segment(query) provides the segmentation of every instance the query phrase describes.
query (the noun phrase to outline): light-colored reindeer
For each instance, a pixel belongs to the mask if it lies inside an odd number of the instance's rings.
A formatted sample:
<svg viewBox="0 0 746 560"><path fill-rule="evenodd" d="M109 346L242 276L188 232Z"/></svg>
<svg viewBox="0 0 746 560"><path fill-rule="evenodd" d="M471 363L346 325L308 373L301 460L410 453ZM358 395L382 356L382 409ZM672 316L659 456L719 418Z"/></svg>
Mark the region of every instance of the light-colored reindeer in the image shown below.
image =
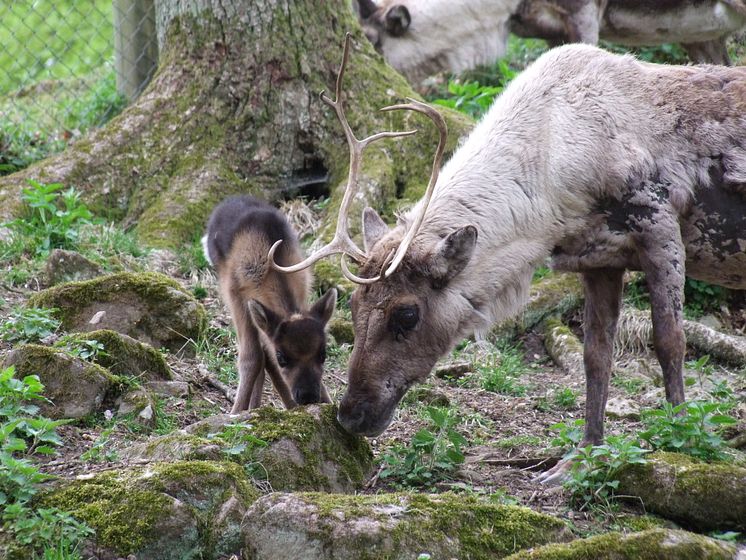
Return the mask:
<svg viewBox="0 0 746 560"><path fill-rule="evenodd" d="M350 243L333 248L363 263L355 280L362 283L350 299L356 337L348 368L348 386L339 406L338 420L350 432L374 437L386 429L406 389L427 376L436 362L460 340L518 312L525 301L534 269L551 254L555 269L582 273L585 290L584 349L587 394L584 444L600 444L612 361L612 345L619 314L625 269L643 270L651 297L655 349L662 368L667 399L676 405L684 400L682 369L685 346L682 317L684 275L740 290L746 288L746 68L670 66L645 63L587 45L577 44L556 48L543 55L512 82L438 175L445 137L445 124L432 109L428 113L442 131L427 195L390 230L371 208L363 213L364 253ZM332 251L325 251L288 270L299 270ZM351 168L347 197L356 190L356 176ZM562 462L548 478L560 475L567 465Z"/></svg>
<svg viewBox="0 0 746 560"><path fill-rule="evenodd" d="M322 380L326 348L325 326L334 311L337 291L331 288L309 310L307 305L312 275L307 271L286 275L271 269L265 257L274 242L281 239L284 243L278 259L285 264L298 261L302 256L296 235L284 215L268 204L249 196L228 197L213 210L203 242L206 258L217 270L221 297L229 309L236 331L238 342L238 363L239 383L232 413L258 407L261 401L266 369L276 390L287 409L297 405L331 401Z"/></svg>
<svg viewBox="0 0 746 560"><path fill-rule="evenodd" d="M570 42L598 43L599 38L629 46L654 45L665 43L681 43L693 61L720 64L730 64L724 40L746 25L746 2L742 0L668 0L657 2L618 0L470 0L463 2L444 0L358 0L360 19L367 36L389 63L413 82L439 71L461 72L482 64L490 64L505 54L509 30L524 37L544 38L554 45Z"/></svg>

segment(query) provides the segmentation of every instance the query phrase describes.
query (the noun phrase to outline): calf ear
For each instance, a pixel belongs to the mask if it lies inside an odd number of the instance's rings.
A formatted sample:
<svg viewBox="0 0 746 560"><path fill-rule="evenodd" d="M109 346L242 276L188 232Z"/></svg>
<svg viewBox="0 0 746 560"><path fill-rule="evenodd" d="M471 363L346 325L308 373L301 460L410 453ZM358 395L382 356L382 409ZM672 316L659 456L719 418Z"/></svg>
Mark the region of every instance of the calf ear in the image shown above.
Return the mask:
<svg viewBox="0 0 746 560"><path fill-rule="evenodd" d="M377 10L377 6L373 0L358 0L357 2L359 14L361 19L367 19Z"/></svg>
<svg viewBox="0 0 746 560"><path fill-rule="evenodd" d="M395 37L399 37L406 33L411 23L411 17L409 11L404 5L398 4L389 9L386 13L385 18L385 30L391 35Z"/></svg>
<svg viewBox="0 0 746 560"><path fill-rule="evenodd" d="M271 310L255 299L248 300L248 307L255 324L271 337L281 322L281 318Z"/></svg>
<svg viewBox="0 0 746 560"><path fill-rule="evenodd" d="M462 272L472 257L478 236L476 227L469 225L452 232L437 244L427 268L432 285L435 289L439 289L447 285L449 281Z"/></svg>
<svg viewBox="0 0 746 560"><path fill-rule="evenodd" d="M364 251L368 253L378 240L379 240L390 230L373 208L366 207L363 212L363 231Z"/></svg>
<svg viewBox="0 0 746 560"><path fill-rule="evenodd" d="M311 315L320 321L325 324L329 321L334 311L336 303L337 295L336 289L331 288L313 305L310 311Z"/></svg>

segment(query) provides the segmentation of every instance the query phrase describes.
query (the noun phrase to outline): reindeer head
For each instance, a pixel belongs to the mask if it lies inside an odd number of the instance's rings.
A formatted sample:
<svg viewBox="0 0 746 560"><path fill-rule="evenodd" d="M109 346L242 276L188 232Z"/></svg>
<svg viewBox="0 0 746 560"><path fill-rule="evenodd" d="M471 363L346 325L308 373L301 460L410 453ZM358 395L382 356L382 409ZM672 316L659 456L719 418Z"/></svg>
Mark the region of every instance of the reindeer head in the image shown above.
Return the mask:
<svg viewBox="0 0 746 560"><path fill-rule="evenodd" d="M269 252L269 260L273 267L284 272L296 272L331 254L342 253L342 272L350 280L363 286L353 293L352 303L355 343L348 370L348 389L341 402L338 417L341 424L350 432L375 436L388 426L396 406L410 385L427 375L436 361L450 346L457 336L462 313L456 312L452 296L447 289L450 281L462 271L471 257L478 236L474 226L459 227L442 239L413 241L421 225L435 186L446 143L447 133L445 121L433 107L412 99L406 104L390 106L383 110L410 110L425 114L437 125L440 137L427 190L411 223L398 226L391 231L372 209L367 208L363 215L364 251L360 250L350 238L346 226L349 207L356 190L363 149L380 138L410 135L414 132L380 132L362 140L356 139L345 117L341 96L341 85L349 53L350 37L348 33L333 101L322 94L322 99L334 109L343 127L350 149L350 169L347 187L340 209L334 240L303 261L290 267L279 267L274 260L274 253L280 242L276 243ZM345 255L362 264L359 276L351 273L346 263Z"/></svg>
<svg viewBox="0 0 746 560"><path fill-rule="evenodd" d="M387 37L401 37L406 34L411 22L411 16L407 7L403 4L392 2L384 2L379 6L372 0L358 0L358 11L361 25L368 39L380 53L382 46Z"/></svg>
<svg viewBox="0 0 746 560"><path fill-rule="evenodd" d="M281 370L296 403L301 405L322 402L328 398L322 384L323 365L326 357L326 342L325 327L334 312L337 294L335 289L330 289L307 311L294 314L283 318L256 300L250 300L249 307L254 322L268 337L272 346L268 351L274 351L274 359ZM273 360L273 355L268 355L266 359Z"/></svg>

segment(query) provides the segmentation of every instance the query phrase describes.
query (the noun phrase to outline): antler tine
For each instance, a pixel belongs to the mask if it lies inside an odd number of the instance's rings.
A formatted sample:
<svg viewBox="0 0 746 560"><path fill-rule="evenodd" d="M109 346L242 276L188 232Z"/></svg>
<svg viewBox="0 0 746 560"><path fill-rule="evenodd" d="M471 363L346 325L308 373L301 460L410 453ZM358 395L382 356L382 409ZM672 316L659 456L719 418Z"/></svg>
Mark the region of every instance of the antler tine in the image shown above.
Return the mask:
<svg viewBox="0 0 746 560"><path fill-rule="evenodd" d="M440 166L445 150L447 138L447 125L441 114L430 105L408 97L409 103L389 106L382 109L382 111L399 110L409 110L421 113L429 117L439 130L439 142L434 156L431 174L426 192L420 203L420 210L399 246L390 265L384 273L385 278L390 276L398 267L422 223L433 194L440 170Z"/></svg>

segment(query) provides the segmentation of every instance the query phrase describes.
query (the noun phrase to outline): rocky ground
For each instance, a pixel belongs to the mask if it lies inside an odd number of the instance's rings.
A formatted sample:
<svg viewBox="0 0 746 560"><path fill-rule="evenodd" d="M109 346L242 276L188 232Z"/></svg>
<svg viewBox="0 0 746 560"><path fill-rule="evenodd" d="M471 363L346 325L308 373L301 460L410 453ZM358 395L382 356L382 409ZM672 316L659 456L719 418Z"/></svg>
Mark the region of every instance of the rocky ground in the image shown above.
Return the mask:
<svg viewBox="0 0 746 560"><path fill-rule="evenodd" d="M409 392L390 428L381 437L367 441L347 436L334 421L333 407L314 407L286 414L268 383L261 413L228 419L234 382L235 341L211 271L183 265L173 252L155 251L130 268L157 272L98 277L99 271L72 274L75 279L95 278L87 283L68 284L70 273L59 278L54 268L22 285L4 283L0 288L4 316L20 306L56 307L63 326L36 346L1 342L0 358L23 374L39 374L53 403L42 408L46 416L76 419L59 429L63 442L56 455L41 459L43 471L56 476L41 501L70 511L98 531L85 551L96 558L267 558L419 558L495 558L542 544L592 538L521 554L520 558L637 558L635 551L658 546L649 558L730 558L736 554L733 543L703 539L678 528L719 535L729 531L746 532L743 494L746 480L737 450L726 472L661 458L649 463L645 480L630 473L627 484L639 489L627 499L596 507L573 506L566 488L538 484L535 476L555 464L564 451L552 442L558 421L570 424L583 417L584 379L577 367L575 337L582 337L575 280L549 276L538 283L528 313L517 323L502 327L484 341L464 341L440 364L427 383ZM658 406L662 397L659 367L643 336L629 336L617 357L606 425L609 434L635 435L641 430L640 411ZM448 426L464 438L465 461L430 483L418 484L387 472L385 457L406 457L406 448L423 428L441 438L428 413L428 406L438 406L450 418ZM723 435L737 442L746 422L746 366L701 359L701 351L692 349L686 372L689 397L709 397L714 389L726 387L738 422ZM350 332L344 301L349 294L341 285L342 303L333 323L325 381L335 403L344 392ZM732 337L737 347L743 341L746 309L735 300L704 320ZM89 360L71 356L64 334L85 332L76 339L103 343L107 354ZM651 479L670 495L693 496L696 506L673 507L659 496L643 494ZM561 302L563 309L560 351L543 315ZM682 490L685 474L700 473L725 494L698 490L699 478ZM709 493L729 512L722 516L700 505ZM43 292L52 279L64 281ZM618 548L628 556L613 556Z"/></svg>

